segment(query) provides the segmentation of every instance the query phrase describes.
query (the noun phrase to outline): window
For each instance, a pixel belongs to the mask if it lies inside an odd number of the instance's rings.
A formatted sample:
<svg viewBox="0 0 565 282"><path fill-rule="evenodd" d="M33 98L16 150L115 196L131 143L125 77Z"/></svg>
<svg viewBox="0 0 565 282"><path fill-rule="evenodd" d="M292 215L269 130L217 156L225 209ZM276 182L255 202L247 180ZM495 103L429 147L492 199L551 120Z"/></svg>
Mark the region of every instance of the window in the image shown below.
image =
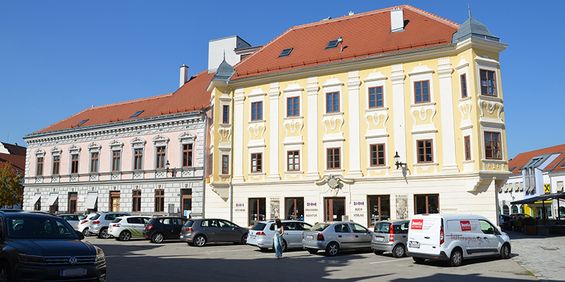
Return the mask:
<svg viewBox="0 0 565 282"><path fill-rule="evenodd" d="M97 152L92 152L91 155L90 172L93 173L97 173L98 171L99 157L99 153Z"/></svg>
<svg viewBox="0 0 565 282"><path fill-rule="evenodd" d="M154 211L157 212L164 212L164 189L156 189L155 192L155 207Z"/></svg>
<svg viewBox="0 0 565 282"><path fill-rule="evenodd" d="M460 77L461 96L461 98L466 98L468 95L467 91L467 87L466 74L461 74Z"/></svg>
<svg viewBox="0 0 565 282"><path fill-rule="evenodd" d="M383 88L384 87L381 86L377 87L372 87L368 89L369 101L369 108L380 108L384 106L383 99Z"/></svg>
<svg viewBox="0 0 565 282"><path fill-rule="evenodd" d="M229 173L229 155L222 155L222 168L221 170L223 175L228 175Z"/></svg>
<svg viewBox="0 0 565 282"><path fill-rule="evenodd" d="M352 223L351 225L352 227L353 233L369 233L369 230L362 226L356 223Z"/></svg>
<svg viewBox="0 0 565 282"><path fill-rule="evenodd" d="M183 167L192 167L193 165L193 144L183 144L182 147L183 163Z"/></svg>
<svg viewBox="0 0 565 282"><path fill-rule="evenodd" d="M326 93L326 113L335 113L340 112L340 103L339 98L340 100L339 94L341 93L337 92L329 92L331 93Z"/></svg>
<svg viewBox="0 0 565 282"><path fill-rule="evenodd" d="M229 105L223 105L222 110L222 123L225 124L229 124Z"/></svg>
<svg viewBox="0 0 565 282"><path fill-rule="evenodd" d="M414 196L415 210L415 214L426 214L439 213L439 195L437 194L418 194Z"/></svg>
<svg viewBox="0 0 565 282"><path fill-rule="evenodd" d="M258 221L262 221L266 220L266 198L249 198L248 201L248 225L255 225Z"/></svg>
<svg viewBox="0 0 565 282"><path fill-rule="evenodd" d="M484 132L485 152L485 157L486 159L490 159L501 160L502 158L501 140L499 132L491 132L486 131Z"/></svg>
<svg viewBox="0 0 565 282"><path fill-rule="evenodd" d="M130 118L135 118L142 114L144 111L145 110L141 110L137 111L130 116Z"/></svg>
<svg viewBox="0 0 565 282"><path fill-rule="evenodd" d="M279 55L279 57L284 57L289 56L293 49L294 48L285 48L287 49L283 49Z"/></svg>
<svg viewBox="0 0 565 282"><path fill-rule="evenodd" d="M262 172L262 153L252 153L251 156L251 171L252 173L257 172Z"/></svg>
<svg viewBox="0 0 565 282"><path fill-rule="evenodd" d="M471 160L471 151L470 136L464 136L464 144L465 156L465 160Z"/></svg>
<svg viewBox="0 0 565 282"><path fill-rule="evenodd" d="M336 47L340 44L338 43L342 42L342 38L340 36L338 39L332 40L329 41L325 49L337 48Z"/></svg>
<svg viewBox="0 0 565 282"><path fill-rule="evenodd" d="M351 231L348 224L338 224L334 226L334 231L337 233L350 233Z"/></svg>
<svg viewBox="0 0 565 282"><path fill-rule="evenodd" d="M83 125L90 120L88 119L82 119L84 120L80 120L78 124L78 126L82 126Z"/></svg>
<svg viewBox="0 0 565 282"><path fill-rule="evenodd" d="M384 166L385 164L385 144L374 144L370 145L370 164L372 167L379 166Z"/></svg>
<svg viewBox="0 0 565 282"><path fill-rule="evenodd" d="M300 116L300 102L299 97L290 97L288 98L287 99L287 117L296 117Z"/></svg>
<svg viewBox="0 0 565 282"><path fill-rule="evenodd" d="M285 219L294 220L304 220L304 198L300 197L296 197L298 198L285 198L285 212L284 216Z"/></svg>
<svg viewBox="0 0 565 282"><path fill-rule="evenodd" d="M433 162L433 154L432 141L433 140L430 139L426 140L418 140L417 143L417 162L420 163L429 163Z"/></svg>
<svg viewBox="0 0 565 282"><path fill-rule="evenodd" d="M112 151L112 171L115 172L120 171L121 167L121 151L117 150L113 150L115 151Z"/></svg>
<svg viewBox="0 0 565 282"><path fill-rule="evenodd" d="M492 96L497 96L497 89L495 72L490 70L480 70L481 95Z"/></svg>
<svg viewBox="0 0 565 282"><path fill-rule="evenodd" d="M340 148L328 148L327 151L327 169L339 169L341 168L340 163Z"/></svg>
<svg viewBox="0 0 565 282"><path fill-rule="evenodd" d="M76 192L69 192L68 195L68 212L70 213L74 213L77 211L78 193Z"/></svg>
<svg viewBox="0 0 565 282"><path fill-rule="evenodd" d="M38 176L44 175L43 174L44 158L42 157L37 157L36 174Z"/></svg>
<svg viewBox="0 0 565 282"><path fill-rule="evenodd" d="M287 171L300 171L300 152L297 150L293 150L295 151L287 151Z"/></svg>
<svg viewBox="0 0 565 282"><path fill-rule="evenodd" d="M414 88L415 102L416 104L421 103L425 103L430 102L429 87L429 81L427 80L425 81L418 81L414 82Z"/></svg>
<svg viewBox="0 0 565 282"><path fill-rule="evenodd" d="M72 154L71 157L71 174L77 174L79 169L79 155L77 154Z"/></svg>
<svg viewBox="0 0 565 282"><path fill-rule="evenodd" d="M263 111L263 104L260 100L260 102L255 102L251 103L251 120L254 121L263 120L262 109Z"/></svg>
<svg viewBox="0 0 565 282"><path fill-rule="evenodd" d="M156 169L161 169L165 168L166 146L159 146L157 147L156 148Z"/></svg>
<svg viewBox="0 0 565 282"><path fill-rule="evenodd" d="M488 222L484 220L479 220L481 231L485 234L494 234L492 235L499 233L495 230L497 230L493 225Z"/></svg>
<svg viewBox="0 0 565 282"><path fill-rule="evenodd" d="M367 197L368 209L369 213L368 220L368 226L375 225L378 221L390 219L390 195L369 195Z"/></svg>
<svg viewBox="0 0 565 282"><path fill-rule="evenodd" d="M140 212L141 210L141 190L137 189L136 190L132 190L132 212Z"/></svg>
<svg viewBox="0 0 565 282"><path fill-rule="evenodd" d="M60 169L60 156L58 155L54 156L53 155L53 159L52 174L55 175L59 175Z"/></svg>
<svg viewBox="0 0 565 282"><path fill-rule="evenodd" d="M142 170L143 168L143 149L141 148L136 148L138 149L134 149L134 170Z"/></svg>

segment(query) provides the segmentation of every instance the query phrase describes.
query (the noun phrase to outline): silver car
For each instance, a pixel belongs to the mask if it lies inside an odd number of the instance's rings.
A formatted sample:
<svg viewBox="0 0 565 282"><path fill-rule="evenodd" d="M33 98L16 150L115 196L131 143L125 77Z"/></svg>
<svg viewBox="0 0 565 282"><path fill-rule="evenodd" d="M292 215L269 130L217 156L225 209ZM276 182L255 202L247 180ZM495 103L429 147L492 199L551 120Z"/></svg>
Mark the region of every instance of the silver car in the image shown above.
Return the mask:
<svg viewBox="0 0 565 282"><path fill-rule="evenodd" d="M374 233L371 244L371 248L375 254L380 255L386 252L390 252L395 257L403 257L406 255L407 239L410 220L400 220L398 221L380 221L375 224Z"/></svg>
<svg viewBox="0 0 565 282"><path fill-rule="evenodd" d="M78 231L79 229L78 224L87 216L80 214L59 214L57 216L67 221L74 229Z"/></svg>
<svg viewBox="0 0 565 282"><path fill-rule="evenodd" d="M91 218L91 222L88 231L90 233L96 235L100 238L105 239L112 237L108 232L109 224L118 217L127 216L131 215L129 213L121 212L101 212Z"/></svg>
<svg viewBox="0 0 565 282"><path fill-rule="evenodd" d="M307 250L310 254L315 254L320 250L324 250L326 256L336 256L341 250L350 249L369 249L371 246L372 232L359 224L352 222L333 222L329 223L317 223L308 231L304 231L303 248Z"/></svg>
<svg viewBox="0 0 565 282"><path fill-rule="evenodd" d="M263 252L273 248L273 242L275 231L275 221L261 221L254 225L249 231L247 239L247 244L252 246L259 247ZM283 228L284 230L282 246L283 250L295 248L302 248L302 240L303 232L310 229L312 227L310 224L294 220L282 220Z"/></svg>

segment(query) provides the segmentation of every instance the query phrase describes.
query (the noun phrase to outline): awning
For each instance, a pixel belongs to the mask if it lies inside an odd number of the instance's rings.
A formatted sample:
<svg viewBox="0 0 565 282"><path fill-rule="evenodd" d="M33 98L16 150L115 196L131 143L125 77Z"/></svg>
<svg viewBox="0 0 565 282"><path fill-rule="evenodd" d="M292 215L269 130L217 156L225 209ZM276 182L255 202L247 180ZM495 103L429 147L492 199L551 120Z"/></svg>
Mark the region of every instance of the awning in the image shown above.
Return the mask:
<svg viewBox="0 0 565 282"><path fill-rule="evenodd" d="M48 202L48 206L53 206L57 200L58 198L58 193L53 193L49 195Z"/></svg>
<svg viewBox="0 0 565 282"><path fill-rule="evenodd" d="M31 202L32 205L35 205L36 204L39 199L40 201L41 195L42 194L35 194L32 199Z"/></svg>
<svg viewBox="0 0 565 282"><path fill-rule="evenodd" d="M88 193L86 197L86 199L85 203L86 209L95 209L97 201L98 193Z"/></svg>
<svg viewBox="0 0 565 282"><path fill-rule="evenodd" d="M565 199L565 192L560 192L562 193L553 193L541 195L521 200L511 202L511 204L529 204L534 203L538 201L543 201L555 199Z"/></svg>

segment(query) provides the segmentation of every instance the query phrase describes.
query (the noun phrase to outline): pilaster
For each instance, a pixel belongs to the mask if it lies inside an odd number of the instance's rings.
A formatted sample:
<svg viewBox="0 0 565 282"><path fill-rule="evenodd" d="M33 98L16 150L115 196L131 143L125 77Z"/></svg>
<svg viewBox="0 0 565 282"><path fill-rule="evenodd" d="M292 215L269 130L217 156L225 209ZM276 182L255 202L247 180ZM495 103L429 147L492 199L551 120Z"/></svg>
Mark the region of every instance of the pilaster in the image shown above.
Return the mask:
<svg viewBox="0 0 565 282"><path fill-rule="evenodd" d="M360 80L358 71L353 71L348 73L348 80L347 84L348 90L347 97L349 101L348 117L349 121L349 134L348 138L349 152L349 170L348 177L362 177L360 165L360 127L360 102L359 93L361 81Z"/></svg>
<svg viewBox="0 0 565 282"><path fill-rule="evenodd" d="M441 104L441 130L443 155L442 166L442 171L448 173L454 173L458 172L458 169L456 161L455 138L454 116L453 109L452 75L453 69L449 60L449 58L439 58L438 63L439 91Z"/></svg>
<svg viewBox="0 0 565 282"><path fill-rule="evenodd" d="M245 97L243 89L236 89L234 96L234 108L233 112L234 116L233 119L234 135L233 166L233 182L243 182L243 165L242 167L243 159L243 134L244 112L244 103Z"/></svg>
<svg viewBox="0 0 565 282"><path fill-rule="evenodd" d="M307 157L307 165L308 163L307 175L308 177L317 179L319 177L318 164L318 94L319 88L318 81L317 77L313 77L308 79L307 84L307 94L308 104L307 102L308 109L307 124L308 130L307 134L308 138L308 143L307 148L308 152Z"/></svg>
<svg viewBox="0 0 565 282"><path fill-rule="evenodd" d="M392 149L399 154L401 162L407 162L406 137L405 105L404 81L406 76L405 77L403 66L402 64L392 65L391 79L392 87L392 92L393 124L394 146ZM401 170L395 170L395 173L401 174Z"/></svg>
<svg viewBox="0 0 565 282"><path fill-rule="evenodd" d="M269 118L269 173L268 178L271 180L280 180L279 167L279 143L278 145L279 137L279 104L280 88L279 83L271 83L268 95L269 95L269 101L270 105L268 114Z"/></svg>

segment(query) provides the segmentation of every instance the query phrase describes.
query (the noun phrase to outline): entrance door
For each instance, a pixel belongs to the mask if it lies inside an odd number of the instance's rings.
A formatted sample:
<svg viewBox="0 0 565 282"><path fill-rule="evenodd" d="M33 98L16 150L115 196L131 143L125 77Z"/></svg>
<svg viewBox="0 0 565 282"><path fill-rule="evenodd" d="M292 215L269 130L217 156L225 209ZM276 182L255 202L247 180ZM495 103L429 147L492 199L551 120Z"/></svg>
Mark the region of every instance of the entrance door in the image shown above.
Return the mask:
<svg viewBox="0 0 565 282"><path fill-rule="evenodd" d="M345 215L345 198L343 197L332 197L330 198L325 198L324 201L324 220L327 221L340 221L342 220L344 215Z"/></svg>
<svg viewBox="0 0 565 282"><path fill-rule="evenodd" d="M304 200L303 196L298 198L285 198L285 219L298 220L304 221Z"/></svg>
<svg viewBox="0 0 565 282"><path fill-rule="evenodd" d="M77 198L78 200L77 192L69 192L68 195L68 212L71 213L76 213L77 209Z"/></svg>
<svg viewBox="0 0 565 282"><path fill-rule="evenodd" d="M189 218L191 214L189 214L192 210L192 190L190 189L181 189L181 206L182 216Z"/></svg>
<svg viewBox="0 0 565 282"><path fill-rule="evenodd" d="M266 220L266 199L264 198L249 198L249 204L248 215L249 225L255 225L258 221L262 221Z"/></svg>
<svg viewBox="0 0 565 282"><path fill-rule="evenodd" d="M120 211L120 192L118 191L110 191L110 209L112 212L116 212Z"/></svg>

